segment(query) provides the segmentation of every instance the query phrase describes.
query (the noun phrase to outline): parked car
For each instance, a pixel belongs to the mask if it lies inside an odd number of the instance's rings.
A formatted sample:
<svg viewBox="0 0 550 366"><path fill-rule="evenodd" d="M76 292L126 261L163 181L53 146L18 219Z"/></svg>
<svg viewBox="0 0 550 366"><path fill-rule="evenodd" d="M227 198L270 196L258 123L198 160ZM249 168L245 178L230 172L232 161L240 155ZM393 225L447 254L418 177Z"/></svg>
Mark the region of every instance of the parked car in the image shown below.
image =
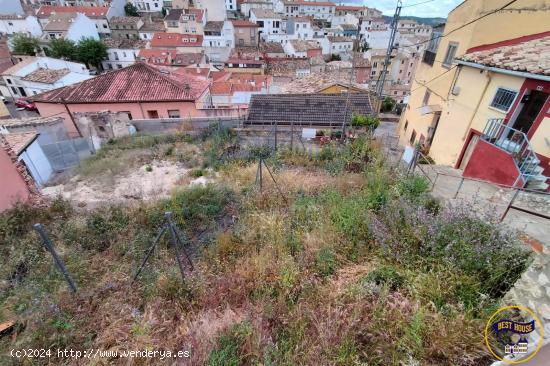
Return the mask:
<svg viewBox="0 0 550 366"><path fill-rule="evenodd" d="M16 100L15 105L20 108L24 108L28 110L35 111L37 110L35 103L24 98L20 98Z"/></svg>

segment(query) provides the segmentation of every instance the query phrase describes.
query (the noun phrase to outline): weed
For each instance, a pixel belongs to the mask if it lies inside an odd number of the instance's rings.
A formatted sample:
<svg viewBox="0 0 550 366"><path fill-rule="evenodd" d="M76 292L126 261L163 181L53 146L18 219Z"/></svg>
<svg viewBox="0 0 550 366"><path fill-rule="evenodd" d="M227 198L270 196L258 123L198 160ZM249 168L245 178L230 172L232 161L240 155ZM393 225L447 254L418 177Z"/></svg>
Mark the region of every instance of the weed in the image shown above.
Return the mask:
<svg viewBox="0 0 550 366"><path fill-rule="evenodd" d="M404 277L397 272L394 267L388 266L382 266L374 270L367 275L364 280L367 282L371 282L376 284L380 286L384 285L389 287L393 291L395 291L402 287L404 282Z"/></svg>
<svg viewBox="0 0 550 366"><path fill-rule="evenodd" d="M242 322L233 326L225 332L218 338L216 347L210 354L207 365L212 366L237 366L242 364L244 356L241 349L247 338L251 336L252 332L251 325L247 322Z"/></svg>

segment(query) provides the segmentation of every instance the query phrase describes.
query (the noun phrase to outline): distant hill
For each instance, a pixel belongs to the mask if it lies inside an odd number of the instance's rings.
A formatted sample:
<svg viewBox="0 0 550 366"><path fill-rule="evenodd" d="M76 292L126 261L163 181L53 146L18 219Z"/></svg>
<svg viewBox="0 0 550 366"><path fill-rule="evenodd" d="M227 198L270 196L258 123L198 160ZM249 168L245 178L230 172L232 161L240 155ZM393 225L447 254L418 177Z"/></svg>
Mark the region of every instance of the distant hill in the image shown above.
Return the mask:
<svg viewBox="0 0 550 366"><path fill-rule="evenodd" d="M399 19L407 19L416 20L419 24L423 24L427 25L434 26L438 24L446 22L446 18L436 17L430 18L426 17L404 16ZM392 18L391 16L386 16L384 15L383 17L386 23L390 23Z"/></svg>

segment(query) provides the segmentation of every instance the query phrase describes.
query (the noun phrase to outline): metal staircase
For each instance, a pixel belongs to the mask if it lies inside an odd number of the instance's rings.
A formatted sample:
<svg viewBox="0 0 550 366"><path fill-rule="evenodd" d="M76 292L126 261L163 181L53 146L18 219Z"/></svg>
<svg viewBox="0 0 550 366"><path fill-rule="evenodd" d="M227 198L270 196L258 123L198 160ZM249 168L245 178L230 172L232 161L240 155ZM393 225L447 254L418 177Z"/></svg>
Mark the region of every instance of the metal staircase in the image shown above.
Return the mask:
<svg viewBox="0 0 550 366"><path fill-rule="evenodd" d="M505 125L504 119L489 119L485 127L481 138L505 151L512 156L520 173L515 185L522 179L524 183L524 188L536 190L546 190L550 185L546 182L550 178L543 175L544 168L539 164L541 163L534 151L526 134L521 131Z"/></svg>

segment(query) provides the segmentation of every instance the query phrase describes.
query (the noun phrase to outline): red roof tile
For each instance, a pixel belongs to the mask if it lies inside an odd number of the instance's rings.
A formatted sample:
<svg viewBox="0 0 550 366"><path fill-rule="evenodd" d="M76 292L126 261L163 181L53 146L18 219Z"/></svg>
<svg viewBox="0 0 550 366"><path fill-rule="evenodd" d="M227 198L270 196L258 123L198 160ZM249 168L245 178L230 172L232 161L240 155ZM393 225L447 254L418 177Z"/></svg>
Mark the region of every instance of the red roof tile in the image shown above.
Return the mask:
<svg viewBox="0 0 550 366"><path fill-rule="evenodd" d="M3 135L13 151L18 155L26 149L36 138L38 134L34 132L28 132L24 133L15 133L3 134Z"/></svg>
<svg viewBox="0 0 550 366"><path fill-rule="evenodd" d="M33 96L33 100L40 102L59 103L63 101L74 104L85 103L104 103L156 101L194 101L209 87L207 82L198 78L187 75L180 75L163 71L144 63L139 62L125 68L109 72L79 83L60 88Z"/></svg>
<svg viewBox="0 0 550 366"><path fill-rule="evenodd" d="M260 27L257 24L246 20L233 20L231 21L234 27Z"/></svg>
<svg viewBox="0 0 550 366"><path fill-rule="evenodd" d="M364 10L367 8L360 6L341 5L337 5L336 8L337 12L338 10L345 11L359 11Z"/></svg>
<svg viewBox="0 0 550 366"><path fill-rule="evenodd" d="M148 63L158 65L171 65L171 63L176 54L176 50L164 49L141 49L138 54L138 58L139 58Z"/></svg>
<svg viewBox="0 0 550 366"><path fill-rule="evenodd" d="M85 14L89 18L105 18L109 8L107 7L100 7L78 6L55 6L43 5L38 9L36 14L38 18L49 18L51 14L58 13L81 13Z"/></svg>
<svg viewBox="0 0 550 366"><path fill-rule="evenodd" d="M153 39L151 41L151 47L202 47L203 35L194 35L174 33L154 33Z"/></svg>

